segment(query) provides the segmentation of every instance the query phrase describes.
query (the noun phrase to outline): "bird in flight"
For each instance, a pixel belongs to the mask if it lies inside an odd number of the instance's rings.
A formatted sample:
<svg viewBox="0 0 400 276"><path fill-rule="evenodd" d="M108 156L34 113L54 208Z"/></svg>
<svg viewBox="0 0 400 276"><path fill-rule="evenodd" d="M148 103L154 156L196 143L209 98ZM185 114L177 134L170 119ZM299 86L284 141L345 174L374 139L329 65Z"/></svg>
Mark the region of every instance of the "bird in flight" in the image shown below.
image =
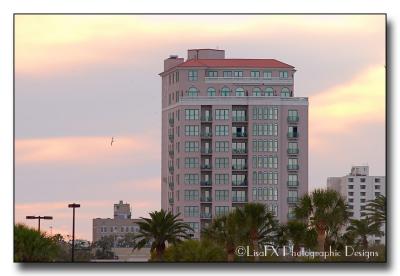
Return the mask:
<svg viewBox="0 0 400 276"><path fill-rule="evenodd" d="M114 137L112 137L111 142L111 147L112 145L115 141Z"/></svg>

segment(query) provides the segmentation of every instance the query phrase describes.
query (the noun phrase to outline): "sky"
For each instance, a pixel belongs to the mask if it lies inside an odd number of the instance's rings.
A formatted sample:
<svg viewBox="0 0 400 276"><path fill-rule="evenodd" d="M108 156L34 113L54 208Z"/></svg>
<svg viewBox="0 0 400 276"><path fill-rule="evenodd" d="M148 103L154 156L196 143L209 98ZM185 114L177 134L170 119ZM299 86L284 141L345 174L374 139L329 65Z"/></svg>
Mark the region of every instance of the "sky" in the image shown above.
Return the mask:
<svg viewBox="0 0 400 276"><path fill-rule="evenodd" d="M370 165L370 175L385 175L385 19L383 15L137 15L17 15L15 22L15 219L36 227L36 222L24 220L26 215L53 215L53 221L42 222L41 230L66 235L71 233L72 210L67 208L68 203L76 202L82 205L77 211L76 233L78 238L91 239L91 219L98 217L112 217L113 204L123 199L131 204L134 217L146 216L149 212L160 209L161 117L161 80L158 74L163 70L163 60L173 53L185 58L188 48L214 48L225 49L227 58L275 58L296 67L294 92L296 96L309 97L309 190L325 186L328 176L343 176L349 172L352 165ZM110 147L111 136L116 137L116 142Z"/></svg>

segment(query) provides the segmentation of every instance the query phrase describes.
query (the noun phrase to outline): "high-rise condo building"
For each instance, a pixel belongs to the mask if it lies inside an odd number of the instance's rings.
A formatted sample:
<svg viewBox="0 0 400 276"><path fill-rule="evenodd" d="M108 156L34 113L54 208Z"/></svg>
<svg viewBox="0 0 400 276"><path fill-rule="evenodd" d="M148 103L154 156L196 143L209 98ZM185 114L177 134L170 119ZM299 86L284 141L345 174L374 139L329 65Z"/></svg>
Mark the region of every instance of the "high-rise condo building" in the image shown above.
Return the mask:
<svg viewBox="0 0 400 276"><path fill-rule="evenodd" d="M248 202L263 202L280 222L285 222L293 216L293 209L299 198L308 191L308 99L303 97L294 97L294 75L296 71L293 66L274 59L226 59L224 50L210 49L190 49L186 61L178 56L172 55L164 61L164 71L160 74L162 81L162 208L177 214L195 230L194 237L198 238L201 229L209 224L212 219Z"/></svg>
<svg viewBox="0 0 400 276"><path fill-rule="evenodd" d="M355 219L359 220L367 217L368 213L366 210L366 205L372 200L373 200L380 195L386 196L386 180L385 176L369 176L369 166L353 166L350 173L348 175L340 177L328 177L327 184L328 189L333 189L340 193L346 200L348 206L348 210L350 214L350 219ZM385 243L385 237L379 237L371 236L368 240L376 244ZM385 227L381 226L381 231L385 232Z"/></svg>

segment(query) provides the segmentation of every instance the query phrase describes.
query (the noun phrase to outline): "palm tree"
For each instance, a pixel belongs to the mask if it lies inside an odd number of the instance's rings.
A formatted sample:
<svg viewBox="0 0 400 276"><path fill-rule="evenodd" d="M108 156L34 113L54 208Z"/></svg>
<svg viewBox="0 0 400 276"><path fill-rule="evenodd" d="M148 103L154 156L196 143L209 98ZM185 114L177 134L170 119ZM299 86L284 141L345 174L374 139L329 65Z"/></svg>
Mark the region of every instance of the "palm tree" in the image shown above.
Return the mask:
<svg viewBox="0 0 400 276"><path fill-rule="evenodd" d="M380 229L380 225L376 223L373 219L372 219L368 217L366 219L356 220L351 220L350 226L347 227L348 235L353 237L353 238L357 240L358 238L358 244L361 244L364 249L368 249L368 236L372 236L373 235L377 236L381 236L384 234L383 233Z"/></svg>
<svg viewBox="0 0 400 276"><path fill-rule="evenodd" d="M140 249L147 245L145 244L151 243L151 251L156 254L156 258L158 261L162 261L164 252L166 248L166 243L175 244L184 239L190 239L191 237L190 233L194 231L192 228L181 220L177 218L179 214L174 216L171 212L167 212L164 210L159 211L150 212L150 218L145 218L141 217L142 221L137 223L140 227L139 233L136 236L136 241L135 248Z"/></svg>
<svg viewBox="0 0 400 276"><path fill-rule="evenodd" d="M60 250L60 248L55 240L50 237L48 237L45 233L41 233L23 224L18 224L14 226L14 261L19 262L52 262L56 261L57 256Z"/></svg>
<svg viewBox="0 0 400 276"><path fill-rule="evenodd" d="M239 219L238 223L242 225L245 228L246 232L245 238L246 236L248 240L248 243L252 245L254 251L258 251L260 243L264 244L271 243L273 234L276 230L277 224L273 217L271 213L266 210L266 205L259 203L249 203L244 205L244 207L236 209ZM254 261L259 261L259 257L258 254L255 254Z"/></svg>
<svg viewBox="0 0 400 276"><path fill-rule="evenodd" d="M338 192L331 190L315 189L310 195L306 195L301 198L299 204L296 206L295 211L296 218L304 220L308 224L314 227L317 232L318 249L324 252L326 238L329 231L342 226L347 222L349 216L346 207L345 201Z"/></svg>
<svg viewBox="0 0 400 276"><path fill-rule="evenodd" d="M374 200L370 201L369 202L366 207L366 211L367 211L369 216L373 221L379 225L381 225L386 222L386 197L382 195L378 195Z"/></svg>
<svg viewBox="0 0 400 276"><path fill-rule="evenodd" d="M317 233L316 235L315 229L310 229L306 223L299 221L289 221L287 224L287 234L288 238L292 241L293 245L293 250L294 252L298 252L300 250L300 246L304 246L308 248L313 248L316 244L316 239Z"/></svg>
<svg viewBox="0 0 400 276"><path fill-rule="evenodd" d="M208 240L200 240L202 241L194 240L185 240L175 245L169 246L166 250L164 256L164 260L172 262L220 262L226 260L226 254L223 248L217 244Z"/></svg>

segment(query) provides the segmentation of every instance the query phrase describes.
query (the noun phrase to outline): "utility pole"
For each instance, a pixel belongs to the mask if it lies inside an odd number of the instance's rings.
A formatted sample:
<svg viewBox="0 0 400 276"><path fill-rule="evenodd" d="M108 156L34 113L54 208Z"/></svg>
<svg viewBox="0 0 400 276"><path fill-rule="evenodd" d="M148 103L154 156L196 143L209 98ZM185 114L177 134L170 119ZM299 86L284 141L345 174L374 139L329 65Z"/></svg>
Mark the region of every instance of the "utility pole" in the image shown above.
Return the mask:
<svg viewBox="0 0 400 276"><path fill-rule="evenodd" d="M73 208L73 218L72 235L72 245L71 258L71 262L74 262L74 256L75 238L75 208L80 208L80 204L73 203L68 205L69 208Z"/></svg>

